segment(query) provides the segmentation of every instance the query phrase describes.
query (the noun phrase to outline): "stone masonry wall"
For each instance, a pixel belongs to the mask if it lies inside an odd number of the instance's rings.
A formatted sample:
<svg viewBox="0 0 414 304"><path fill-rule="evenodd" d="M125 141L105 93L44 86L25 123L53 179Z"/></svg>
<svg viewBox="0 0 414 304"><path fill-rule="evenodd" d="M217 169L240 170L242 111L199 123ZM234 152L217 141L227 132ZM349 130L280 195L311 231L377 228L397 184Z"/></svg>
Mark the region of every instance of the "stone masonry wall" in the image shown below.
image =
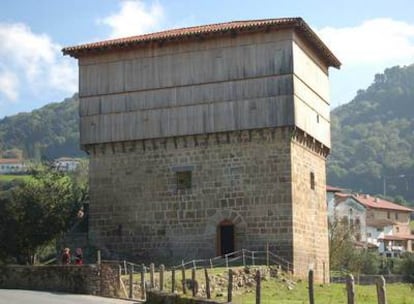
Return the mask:
<svg viewBox="0 0 414 304"><path fill-rule="evenodd" d="M326 179L325 154L327 152L317 148L317 144L310 138L306 138L305 134L298 134L292 142L292 178L293 208L293 230L294 272L296 276L306 278L311 267L314 271L314 275L315 281L329 283L329 253L326 198ZM311 174L314 174L314 190L312 187Z"/></svg>
<svg viewBox="0 0 414 304"><path fill-rule="evenodd" d="M309 268L314 267L316 281L329 281L329 270L325 186L325 158L327 151L304 134L290 128L276 128L207 135L101 145L89 147L91 196L90 209L90 239L99 247L139 261L155 261L159 263L177 263L183 259L206 258L218 255L217 228L223 220L233 222L235 229L235 249L263 250L267 242L272 251L294 263L294 273L299 276L306 276ZM192 189L176 190L176 170L190 170L192 174ZM311 189L310 173L315 177L315 189Z"/></svg>
<svg viewBox="0 0 414 304"><path fill-rule="evenodd" d="M0 267L0 288L13 289L41 290L44 291L55 291L116 297L120 294L120 277L118 269L119 265L105 264L99 265L91 265L47 266L30 266L12 265Z"/></svg>
<svg viewBox="0 0 414 304"><path fill-rule="evenodd" d="M213 257L217 255L217 227L222 220L230 220L235 226L235 249L263 249L268 241L271 251L292 260L292 230L291 161L290 152L291 128L277 128L143 141L118 143L87 147L90 155L90 240L103 249L103 254L116 252L140 261L175 262L185 259ZM176 170L192 170L192 188L185 190L176 190Z"/></svg>

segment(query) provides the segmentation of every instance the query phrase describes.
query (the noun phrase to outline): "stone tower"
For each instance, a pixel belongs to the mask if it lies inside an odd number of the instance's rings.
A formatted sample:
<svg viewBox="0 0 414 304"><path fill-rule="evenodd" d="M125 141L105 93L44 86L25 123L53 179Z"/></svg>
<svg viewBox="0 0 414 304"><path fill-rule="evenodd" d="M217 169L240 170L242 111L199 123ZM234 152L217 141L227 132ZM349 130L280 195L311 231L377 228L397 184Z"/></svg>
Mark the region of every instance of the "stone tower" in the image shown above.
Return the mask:
<svg viewBox="0 0 414 304"><path fill-rule="evenodd" d="M330 148L330 132L328 67L340 68L340 62L300 17L223 23L167 31L64 48L62 52L79 59L80 132L82 149L90 156L90 239L103 248L140 259L172 262L183 259L212 257L241 249L263 250L267 243L272 251L290 261L297 276L305 276L310 266L314 269L317 281L328 277L329 265L326 204L325 160Z"/></svg>

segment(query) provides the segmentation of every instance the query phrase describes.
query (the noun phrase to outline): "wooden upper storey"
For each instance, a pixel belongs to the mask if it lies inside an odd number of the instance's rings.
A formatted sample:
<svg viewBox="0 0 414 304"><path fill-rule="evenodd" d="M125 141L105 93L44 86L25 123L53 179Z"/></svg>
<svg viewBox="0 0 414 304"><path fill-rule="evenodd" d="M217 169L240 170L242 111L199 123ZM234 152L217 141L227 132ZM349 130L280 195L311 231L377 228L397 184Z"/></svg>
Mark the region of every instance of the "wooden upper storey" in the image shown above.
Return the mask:
<svg viewBox="0 0 414 304"><path fill-rule="evenodd" d="M296 126L326 146L330 148L328 66L339 67L340 63L301 19L293 18L232 23L184 29L89 44L81 46L65 48L63 52L79 59L79 85L81 126L81 145L165 137L190 135L280 126Z"/></svg>

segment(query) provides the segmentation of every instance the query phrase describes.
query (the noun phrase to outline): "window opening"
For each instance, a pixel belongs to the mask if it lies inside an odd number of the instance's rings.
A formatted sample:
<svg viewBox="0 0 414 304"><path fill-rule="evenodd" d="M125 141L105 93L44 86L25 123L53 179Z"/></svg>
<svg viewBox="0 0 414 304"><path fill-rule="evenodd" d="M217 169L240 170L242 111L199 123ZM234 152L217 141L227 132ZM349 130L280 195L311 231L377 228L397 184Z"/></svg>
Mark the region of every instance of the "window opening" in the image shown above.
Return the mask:
<svg viewBox="0 0 414 304"><path fill-rule="evenodd" d="M314 172L311 172L310 175L310 186L313 191L315 188L315 176Z"/></svg>
<svg viewBox="0 0 414 304"><path fill-rule="evenodd" d="M180 172L176 172L176 176L177 188L178 190L189 189L192 187L192 172L190 171L182 171Z"/></svg>

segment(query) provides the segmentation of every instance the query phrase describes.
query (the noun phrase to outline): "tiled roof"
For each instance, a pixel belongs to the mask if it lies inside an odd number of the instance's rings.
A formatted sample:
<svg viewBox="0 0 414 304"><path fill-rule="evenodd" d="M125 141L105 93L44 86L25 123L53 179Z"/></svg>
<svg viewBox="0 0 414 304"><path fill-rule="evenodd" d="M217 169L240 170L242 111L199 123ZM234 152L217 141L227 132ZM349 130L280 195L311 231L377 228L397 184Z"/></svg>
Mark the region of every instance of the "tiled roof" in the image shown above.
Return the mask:
<svg viewBox="0 0 414 304"><path fill-rule="evenodd" d="M79 162L79 159L68 157L61 157L57 159L55 159L55 163L57 161L70 161Z"/></svg>
<svg viewBox="0 0 414 304"><path fill-rule="evenodd" d="M1 158L0 160L0 164L21 164L24 162L20 159L5 159Z"/></svg>
<svg viewBox="0 0 414 304"><path fill-rule="evenodd" d="M394 203L386 200L371 196L363 194L364 195L353 195L354 198L360 202L360 203L369 208L380 209L394 210L401 211L410 212L414 212L414 210Z"/></svg>
<svg viewBox="0 0 414 304"><path fill-rule="evenodd" d="M362 248L366 248L366 247L370 249L373 249L378 248L378 245L368 242L356 241L355 240L354 245L357 247Z"/></svg>
<svg viewBox="0 0 414 304"><path fill-rule="evenodd" d="M401 205L376 197L371 196L366 194L353 194L337 192L335 194L337 204L349 198L352 198L362 205L367 208L381 209L392 210L407 212L414 212L414 210L410 208Z"/></svg>
<svg viewBox="0 0 414 304"><path fill-rule="evenodd" d="M414 235L386 235L377 239L388 240L405 240L414 239Z"/></svg>
<svg viewBox="0 0 414 304"><path fill-rule="evenodd" d="M321 56L329 66L339 68L341 64L340 62L307 24L302 18L279 18L277 19L265 19L259 20L237 21L190 27L185 28L168 30L160 32L97 42L74 46L66 47L62 49L63 54L72 56L78 58L92 52L97 52L112 51L115 49L126 49L144 47L151 42L160 42L184 40L196 40L202 38L218 36L225 34L232 35L243 32L254 32L275 31L288 28L294 29L306 39L310 44Z"/></svg>
<svg viewBox="0 0 414 304"><path fill-rule="evenodd" d="M326 185L326 191L329 192L342 192L345 190L341 188L328 185Z"/></svg>

